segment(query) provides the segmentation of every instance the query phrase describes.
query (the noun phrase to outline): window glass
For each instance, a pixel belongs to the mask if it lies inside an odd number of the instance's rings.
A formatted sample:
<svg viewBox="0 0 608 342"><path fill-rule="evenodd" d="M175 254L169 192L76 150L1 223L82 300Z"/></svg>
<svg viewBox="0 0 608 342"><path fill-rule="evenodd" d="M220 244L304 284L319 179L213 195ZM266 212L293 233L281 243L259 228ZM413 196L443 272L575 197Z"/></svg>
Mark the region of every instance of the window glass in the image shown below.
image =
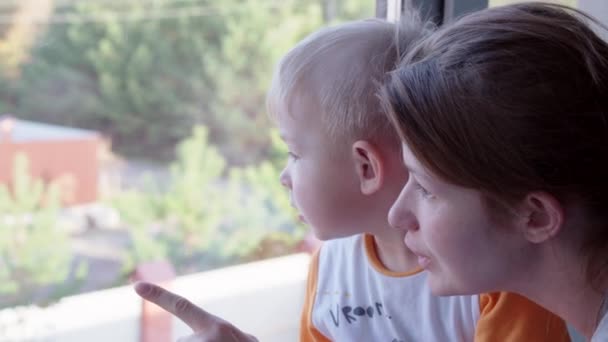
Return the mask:
<svg viewBox="0 0 608 342"><path fill-rule="evenodd" d="M279 184L278 175L288 155L265 111L265 95L275 62L296 42L320 26L357 18L374 17L375 1L365 0L274 1L270 0L129 0L13 0L0 3L0 252L0 309L23 304L49 304L63 296L127 284L137 264L162 259L169 261L180 275L296 252L307 231L295 218L286 190Z"/></svg>

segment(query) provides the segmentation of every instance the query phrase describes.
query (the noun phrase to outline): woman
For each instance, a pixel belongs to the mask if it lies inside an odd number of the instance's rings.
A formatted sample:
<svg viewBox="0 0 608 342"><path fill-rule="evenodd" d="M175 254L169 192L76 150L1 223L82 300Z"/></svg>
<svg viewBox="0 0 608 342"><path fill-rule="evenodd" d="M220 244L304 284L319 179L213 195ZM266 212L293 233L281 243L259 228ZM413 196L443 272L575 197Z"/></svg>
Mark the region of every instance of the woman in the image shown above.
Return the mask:
<svg viewBox="0 0 608 342"><path fill-rule="evenodd" d="M387 79L380 94L391 120L402 138L404 162L410 172L410 177L388 216L393 227L407 230L405 242L418 256L419 264L429 271L429 281L434 293L440 295L468 294L495 291L511 291L527 296L563 318L592 341L608 341L607 295L608 247L608 184L603 177L608 176L608 47L583 20L589 18L574 10L558 5L528 3L489 9L475 13L439 30L417 47Z"/></svg>

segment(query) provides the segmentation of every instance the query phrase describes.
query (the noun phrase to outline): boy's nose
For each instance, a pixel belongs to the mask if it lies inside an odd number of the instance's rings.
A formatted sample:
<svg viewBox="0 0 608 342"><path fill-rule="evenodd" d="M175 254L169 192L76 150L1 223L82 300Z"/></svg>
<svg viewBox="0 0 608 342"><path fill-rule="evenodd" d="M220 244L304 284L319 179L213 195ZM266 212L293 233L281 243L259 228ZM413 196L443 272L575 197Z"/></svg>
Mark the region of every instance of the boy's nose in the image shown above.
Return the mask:
<svg viewBox="0 0 608 342"><path fill-rule="evenodd" d="M287 168L286 168L284 169L283 169L279 177L280 183L285 187L289 189L291 189L291 181L289 175L287 171Z"/></svg>

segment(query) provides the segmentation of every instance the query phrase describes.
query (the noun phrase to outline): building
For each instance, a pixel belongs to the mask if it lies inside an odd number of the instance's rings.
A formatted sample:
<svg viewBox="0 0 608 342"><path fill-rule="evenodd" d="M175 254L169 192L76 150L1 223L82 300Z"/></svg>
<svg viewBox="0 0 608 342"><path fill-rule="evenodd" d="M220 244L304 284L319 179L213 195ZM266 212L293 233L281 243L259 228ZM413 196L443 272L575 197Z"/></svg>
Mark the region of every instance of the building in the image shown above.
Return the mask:
<svg viewBox="0 0 608 342"><path fill-rule="evenodd" d="M10 184L13 173L13 163L17 154L22 153L29 159L30 171L33 177L41 178L46 182L56 181L60 183L63 205L69 205L85 204L96 201L98 196L98 176L99 170L97 154L101 143L101 137L97 132L42 123L22 120L9 116L0 116L0 184Z"/></svg>

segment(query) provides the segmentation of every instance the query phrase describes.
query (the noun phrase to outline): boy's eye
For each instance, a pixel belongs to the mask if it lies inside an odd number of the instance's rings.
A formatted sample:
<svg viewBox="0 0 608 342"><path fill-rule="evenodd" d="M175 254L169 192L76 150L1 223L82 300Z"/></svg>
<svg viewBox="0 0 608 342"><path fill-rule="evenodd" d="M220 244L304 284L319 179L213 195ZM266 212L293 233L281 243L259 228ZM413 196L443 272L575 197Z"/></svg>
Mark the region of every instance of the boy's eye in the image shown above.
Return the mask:
<svg viewBox="0 0 608 342"><path fill-rule="evenodd" d="M290 159L295 160L299 159L299 157L293 153L292 152L288 152L288 155Z"/></svg>

